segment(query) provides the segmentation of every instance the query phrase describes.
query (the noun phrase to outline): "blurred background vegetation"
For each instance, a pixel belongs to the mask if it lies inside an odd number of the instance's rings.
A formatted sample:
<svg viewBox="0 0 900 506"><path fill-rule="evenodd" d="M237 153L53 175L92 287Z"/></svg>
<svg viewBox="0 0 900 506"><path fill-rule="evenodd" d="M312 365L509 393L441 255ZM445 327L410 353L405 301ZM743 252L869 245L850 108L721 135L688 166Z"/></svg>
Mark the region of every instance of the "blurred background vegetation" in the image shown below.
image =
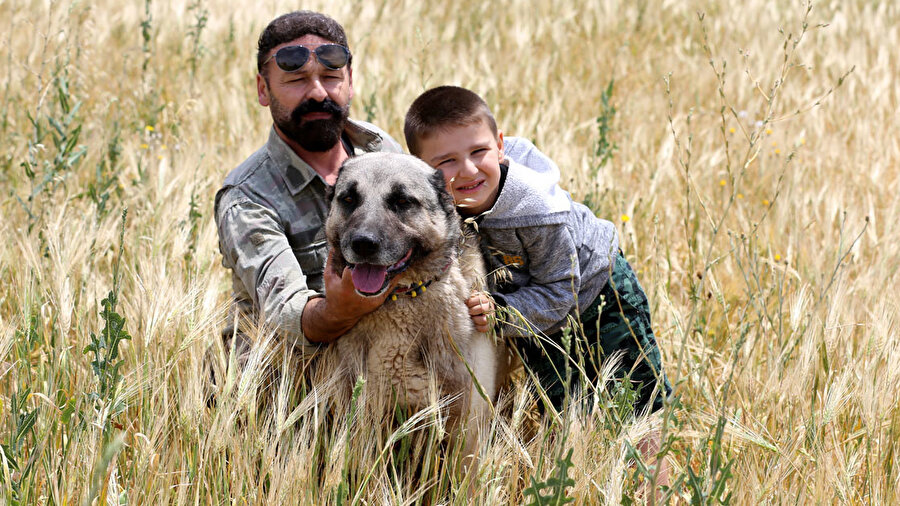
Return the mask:
<svg viewBox="0 0 900 506"><path fill-rule="evenodd" d="M621 421L614 407L525 428L529 391L515 392L510 416L500 417L473 481L479 503L544 503L535 490L561 493L583 505L659 500L696 503L897 503L900 370L896 289L900 264L900 170L898 129L900 9L895 2L750 0L538 2L522 0L440 2L343 0L302 5L329 14L346 26L353 55L353 117L374 122L400 140L403 116L412 98L441 83L469 87L487 99L504 133L530 138L562 169L564 188L618 225L623 248L650 297L655 329L676 397L662 416ZM256 405L262 374L231 376L214 407L206 407L200 363L222 325L231 285L218 253L211 199L227 172L264 143L272 121L255 96L255 39L269 20L298 6L281 0L251 4L218 0L50 1L0 0L0 298L0 491L5 503L465 503L460 483L402 459L402 451L372 464L351 451L353 443L372 439L352 418L324 429L313 405L283 384L272 408ZM640 487L654 476L628 450L649 427L663 427L673 477L669 491ZM261 338L258 359L280 364Z"/></svg>

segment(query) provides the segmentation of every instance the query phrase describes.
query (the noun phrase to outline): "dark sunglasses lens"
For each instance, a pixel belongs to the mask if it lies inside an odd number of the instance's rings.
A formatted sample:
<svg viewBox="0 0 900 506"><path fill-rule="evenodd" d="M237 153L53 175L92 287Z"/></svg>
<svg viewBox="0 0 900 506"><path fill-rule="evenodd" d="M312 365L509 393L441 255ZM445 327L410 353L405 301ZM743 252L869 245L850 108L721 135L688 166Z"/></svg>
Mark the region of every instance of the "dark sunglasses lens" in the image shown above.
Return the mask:
<svg viewBox="0 0 900 506"><path fill-rule="evenodd" d="M349 50L343 46L335 44L328 44L317 47L315 51L318 61L324 66L330 69L335 70L343 67L348 63L350 55Z"/></svg>
<svg viewBox="0 0 900 506"><path fill-rule="evenodd" d="M310 52L306 47L300 46L288 46L281 49L276 53L275 57L278 67L287 72L292 72L300 69L309 60Z"/></svg>

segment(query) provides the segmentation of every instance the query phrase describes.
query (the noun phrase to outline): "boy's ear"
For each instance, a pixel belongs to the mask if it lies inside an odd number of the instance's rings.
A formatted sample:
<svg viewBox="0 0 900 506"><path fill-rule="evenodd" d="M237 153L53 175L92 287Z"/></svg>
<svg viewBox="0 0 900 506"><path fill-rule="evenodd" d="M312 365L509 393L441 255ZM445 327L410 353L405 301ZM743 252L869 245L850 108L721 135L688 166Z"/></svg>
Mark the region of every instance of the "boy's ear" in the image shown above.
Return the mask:
<svg viewBox="0 0 900 506"><path fill-rule="evenodd" d="M503 147L504 146L503 141L503 131L498 129L498 133L497 138L498 136L497 144L499 156L499 162L503 162L505 158Z"/></svg>

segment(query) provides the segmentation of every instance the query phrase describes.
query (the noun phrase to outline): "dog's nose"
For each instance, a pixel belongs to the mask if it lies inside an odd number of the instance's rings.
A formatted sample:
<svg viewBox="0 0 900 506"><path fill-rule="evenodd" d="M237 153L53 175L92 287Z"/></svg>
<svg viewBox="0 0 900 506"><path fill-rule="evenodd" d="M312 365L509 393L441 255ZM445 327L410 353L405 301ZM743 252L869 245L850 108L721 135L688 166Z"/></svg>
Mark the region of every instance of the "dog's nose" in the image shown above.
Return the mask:
<svg viewBox="0 0 900 506"><path fill-rule="evenodd" d="M379 246L377 240L373 237L367 234L360 234L352 238L351 245L352 250L357 254L364 257L376 254L378 252Z"/></svg>

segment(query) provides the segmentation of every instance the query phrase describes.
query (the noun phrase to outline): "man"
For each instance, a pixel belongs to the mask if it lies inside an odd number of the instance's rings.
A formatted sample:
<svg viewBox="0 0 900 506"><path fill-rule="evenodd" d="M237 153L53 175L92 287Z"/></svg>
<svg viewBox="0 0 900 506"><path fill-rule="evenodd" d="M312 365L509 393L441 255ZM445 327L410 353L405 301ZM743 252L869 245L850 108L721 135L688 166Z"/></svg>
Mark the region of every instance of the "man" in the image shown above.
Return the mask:
<svg viewBox="0 0 900 506"><path fill-rule="evenodd" d="M353 94L351 56L343 28L335 20L316 12L300 11L279 16L266 27L259 38L257 88L259 104L270 109L274 125L267 143L228 175L215 200L215 214L224 266L231 270L236 307L241 317L260 317L281 336L299 345L330 342L349 330L361 317L379 307L389 292L379 297L362 297L355 292L348 268L339 274L327 267L324 224L328 209L325 196L327 185L333 185L343 160L365 151L402 151L401 146L384 132L370 124L347 118ZM234 335L234 327L226 330L226 339Z"/></svg>

